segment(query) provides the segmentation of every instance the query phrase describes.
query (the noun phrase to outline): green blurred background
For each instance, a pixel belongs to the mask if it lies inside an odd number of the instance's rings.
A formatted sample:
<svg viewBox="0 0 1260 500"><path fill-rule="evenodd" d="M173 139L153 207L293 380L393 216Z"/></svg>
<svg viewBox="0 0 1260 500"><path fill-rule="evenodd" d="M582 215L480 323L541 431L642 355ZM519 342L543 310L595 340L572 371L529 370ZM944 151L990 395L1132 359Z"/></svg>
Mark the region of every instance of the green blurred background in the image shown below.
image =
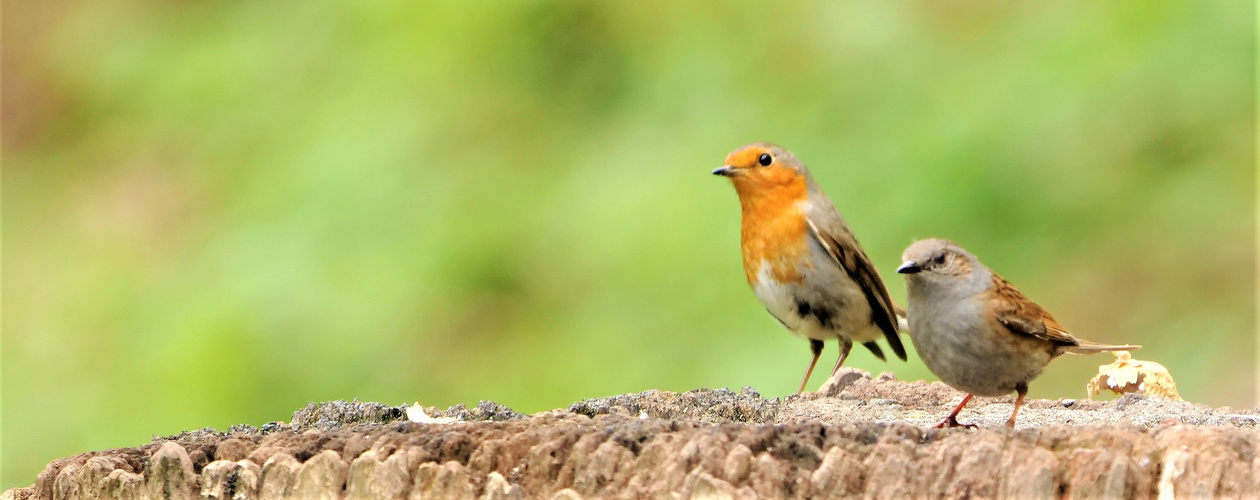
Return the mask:
<svg viewBox="0 0 1260 500"><path fill-rule="evenodd" d="M285 419L303 403L341 398L445 406L491 399L528 413L564 406L578 399L653 389L754 386L769 397L793 392L809 356L807 344L786 334L748 291L739 264L737 199L728 181L708 175L733 148L758 140L778 141L805 161L848 219L900 302L905 285L894 272L902 248L920 237L947 236L973 251L1085 339L1145 344L1137 356L1166 364L1187 399L1212 405L1255 406L1254 7L1250 2L701 2L464 1L307 3L62 0L4 3L3 488L29 484L47 460L91 450L143 444L155 434ZM1061 358L1031 388L1036 397L1084 398L1084 384L1110 355ZM859 348L849 365L910 379L933 378L917 359L881 363ZM837 351L829 344L821 364L829 367Z"/></svg>

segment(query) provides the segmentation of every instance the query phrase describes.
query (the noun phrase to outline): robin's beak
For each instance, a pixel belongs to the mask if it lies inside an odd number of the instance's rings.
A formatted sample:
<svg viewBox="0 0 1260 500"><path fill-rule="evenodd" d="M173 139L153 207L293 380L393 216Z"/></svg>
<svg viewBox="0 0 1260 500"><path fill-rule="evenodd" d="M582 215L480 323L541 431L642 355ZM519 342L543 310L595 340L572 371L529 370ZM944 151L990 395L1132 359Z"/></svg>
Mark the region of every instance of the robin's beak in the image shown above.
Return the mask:
<svg viewBox="0 0 1260 500"><path fill-rule="evenodd" d="M913 261L906 261L897 269L897 273L904 274L914 274L919 273L922 269L918 264Z"/></svg>
<svg viewBox="0 0 1260 500"><path fill-rule="evenodd" d="M736 171L733 166L725 165L716 169L711 172L713 175L717 175L729 177L736 175Z"/></svg>

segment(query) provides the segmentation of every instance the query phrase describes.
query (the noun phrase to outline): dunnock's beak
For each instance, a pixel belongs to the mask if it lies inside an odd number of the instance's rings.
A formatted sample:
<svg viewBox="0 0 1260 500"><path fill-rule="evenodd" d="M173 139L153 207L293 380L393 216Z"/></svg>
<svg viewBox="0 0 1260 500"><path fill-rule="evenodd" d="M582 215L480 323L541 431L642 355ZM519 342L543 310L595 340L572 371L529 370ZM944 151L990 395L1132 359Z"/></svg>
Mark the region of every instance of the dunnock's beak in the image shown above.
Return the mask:
<svg viewBox="0 0 1260 500"><path fill-rule="evenodd" d="M711 172L713 175L717 175L729 177L736 175L735 169L729 165L725 165L716 169Z"/></svg>
<svg viewBox="0 0 1260 500"><path fill-rule="evenodd" d="M923 269L913 261L906 261L897 269L897 273L904 274L915 274L921 271Z"/></svg>

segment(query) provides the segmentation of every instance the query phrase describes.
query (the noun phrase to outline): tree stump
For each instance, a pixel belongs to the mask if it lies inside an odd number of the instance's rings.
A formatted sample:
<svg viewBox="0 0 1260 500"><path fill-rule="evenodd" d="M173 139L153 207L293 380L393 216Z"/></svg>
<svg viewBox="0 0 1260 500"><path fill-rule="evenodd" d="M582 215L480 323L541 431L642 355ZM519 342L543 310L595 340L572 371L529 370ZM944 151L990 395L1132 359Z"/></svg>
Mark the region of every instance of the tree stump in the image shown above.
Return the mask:
<svg viewBox="0 0 1260 500"><path fill-rule="evenodd" d="M1012 398L979 399L959 417L978 429L932 429L963 395L939 383L897 382L888 374L873 378L860 370L843 369L816 393L769 400L747 388L740 392L704 389L683 393L656 391L580 401L565 409L524 415L489 401L472 408L427 409L426 414L456 419L449 423L409 422L405 407L345 401L307 405L285 423L186 432L137 447L88 453L50 462L31 487L5 491L2 499L157 498L263 499L278 498L514 499L657 498L903 498L910 497L1095 498L1260 497L1260 410L1242 412L1132 394L1111 402L1034 400L1027 402L1015 430L1001 426L1011 410Z"/></svg>

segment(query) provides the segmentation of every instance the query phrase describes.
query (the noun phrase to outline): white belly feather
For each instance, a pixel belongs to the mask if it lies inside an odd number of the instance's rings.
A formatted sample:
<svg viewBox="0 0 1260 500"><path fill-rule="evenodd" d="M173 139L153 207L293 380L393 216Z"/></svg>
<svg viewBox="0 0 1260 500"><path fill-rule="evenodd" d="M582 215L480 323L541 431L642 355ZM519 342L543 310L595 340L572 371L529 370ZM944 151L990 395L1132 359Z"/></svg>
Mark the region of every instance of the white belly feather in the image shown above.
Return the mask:
<svg viewBox="0 0 1260 500"><path fill-rule="evenodd" d="M772 277L770 264L763 260L758 272L757 282L752 291L773 316L795 335L803 338L827 341L845 337L856 343L865 343L883 338L883 333L872 321L870 307L865 295L855 282L841 269L833 263L818 263L811 269L804 270L802 282L786 285L778 282ZM819 308L826 313L821 315L826 321L820 321Z"/></svg>

